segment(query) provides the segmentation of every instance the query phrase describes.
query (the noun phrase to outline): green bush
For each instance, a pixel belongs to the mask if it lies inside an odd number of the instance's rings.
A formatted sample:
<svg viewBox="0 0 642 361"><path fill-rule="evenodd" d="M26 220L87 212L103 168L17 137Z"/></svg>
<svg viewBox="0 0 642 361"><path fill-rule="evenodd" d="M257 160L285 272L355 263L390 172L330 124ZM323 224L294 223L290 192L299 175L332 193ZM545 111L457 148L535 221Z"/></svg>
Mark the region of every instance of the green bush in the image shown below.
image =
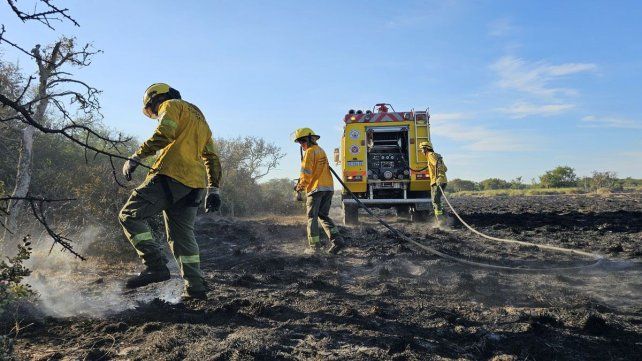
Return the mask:
<svg viewBox="0 0 642 361"><path fill-rule="evenodd" d="M591 177L582 177L578 182L578 186L587 192L590 191L597 192L598 190L602 193L611 192L618 192L626 189L631 190L635 190L639 188L638 184L642 184L642 180L636 179L629 177L625 179L619 179L615 172L607 171L593 171Z"/></svg>
<svg viewBox="0 0 642 361"><path fill-rule="evenodd" d="M448 191L454 193L464 191L474 191L478 189L478 187L477 183L472 181L459 179L455 179L449 180L447 188Z"/></svg>
<svg viewBox="0 0 642 361"><path fill-rule="evenodd" d="M508 189L512 188L511 187L511 183L508 182L504 180L496 178L490 178L488 179L482 180L480 183L480 188L483 190Z"/></svg>
<svg viewBox="0 0 642 361"><path fill-rule="evenodd" d="M22 264L29 259L31 255L31 244L27 236L19 246L18 244L18 252L16 256L4 260L0 260L0 316L3 315L8 305L20 299L33 295L33 291L31 290L30 286L22 283L23 279L30 275L31 271Z"/></svg>
<svg viewBox="0 0 642 361"><path fill-rule="evenodd" d="M540 182L542 187L547 188L554 188L573 187L577 186L578 178L573 168L566 166L559 166L554 169L546 172L544 175L540 176Z"/></svg>
<svg viewBox="0 0 642 361"><path fill-rule="evenodd" d="M521 175L520 177L516 177L516 178L510 181L510 189L514 189L517 190L521 189L525 189L529 188L529 186L523 183Z"/></svg>
<svg viewBox="0 0 642 361"><path fill-rule="evenodd" d="M18 251L17 255L11 258L0 260L0 324L6 324L5 317L5 313L12 314L9 310L14 302L34 296L34 294L29 285L23 283L24 278L30 275L31 271L23 265L30 258L32 249L28 237L24 237L22 244L18 245ZM14 342L10 335L0 335L0 360L13 360L12 355L14 346Z"/></svg>
<svg viewBox="0 0 642 361"><path fill-rule="evenodd" d="M594 171L590 180L590 186L592 190L607 189L611 191L621 191L623 188L623 184L618 180L615 172L606 171L602 172Z"/></svg>
<svg viewBox="0 0 642 361"><path fill-rule="evenodd" d="M621 179L622 186L625 188L637 188L642 187L642 179L635 179L631 177L626 177L628 178Z"/></svg>

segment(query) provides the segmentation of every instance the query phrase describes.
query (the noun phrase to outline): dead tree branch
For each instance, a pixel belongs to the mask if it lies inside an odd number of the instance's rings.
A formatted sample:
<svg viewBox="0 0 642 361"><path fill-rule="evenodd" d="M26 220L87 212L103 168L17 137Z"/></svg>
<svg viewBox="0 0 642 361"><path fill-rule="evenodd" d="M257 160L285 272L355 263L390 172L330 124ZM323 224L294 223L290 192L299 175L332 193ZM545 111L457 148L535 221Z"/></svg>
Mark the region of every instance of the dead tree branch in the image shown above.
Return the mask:
<svg viewBox="0 0 642 361"><path fill-rule="evenodd" d="M31 54L36 61L39 71L40 83L38 95L29 101L24 101L24 96L35 77L29 77L18 97L14 99L0 91L0 106L9 108L13 111L10 117L0 117L0 122L18 121L26 125L31 126L45 134L59 134L76 144L90 151L112 158L127 160L127 156L122 155L120 149L130 141L132 137L126 137L121 134L114 138L102 134L92 129L90 125L94 118L102 118L99 96L102 92L83 81L72 78L71 72L61 69L65 66L69 66L82 68L90 65L93 56L101 52L92 50L90 44L84 45L80 50L76 50L75 39L63 38L52 46L44 50L38 45L32 49ZM59 119L56 126L48 125L35 117L36 112L34 108L41 106L45 103L52 104ZM77 120L80 113L85 120L82 124ZM96 146L96 141L103 144Z"/></svg>
<svg viewBox="0 0 642 361"><path fill-rule="evenodd" d="M30 57L32 57L32 54L28 51L19 45L9 40L5 37L6 30L4 25L0 25L0 43L4 43L3 42L8 44L19 51L29 56Z"/></svg>
<svg viewBox="0 0 642 361"><path fill-rule="evenodd" d="M68 21L78 27L81 25L73 18L69 14L69 8L61 8L53 4L51 0L36 0L32 11L25 11L18 7L16 0L6 0L8 5L16 16L23 22L32 21L40 22L51 30L55 30L51 22L61 22ZM4 42L14 48L30 57L34 57L31 53L16 43L9 40L5 37L6 30L4 24L0 26L0 43ZM38 9L38 5L40 5L40 10Z"/></svg>
<svg viewBox="0 0 642 361"><path fill-rule="evenodd" d="M31 76L19 83L24 86L19 90L0 87L0 123L12 126L19 123L31 131L34 129L46 134L58 135L89 151L95 152L94 158L100 154L108 157L117 183L122 185L118 180L113 159L128 159L120 153L131 139L120 134L114 138L92 128L92 122L97 119L102 119L99 98L101 92L83 81L74 78L67 67L81 68L89 66L94 55L101 53L89 44L78 47L73 38L63 38L51 46L42 49L38 44L30 51L18 44L7 39L5 25L0 25L0 44L4 43L35 60L38 70L36 76ZM79 27L78 22L68 14L70 10L53 5L53 0L34 0L35 5L32 11L28 11L18 5L18 0L7 0L8 5L16 16L23 22L36 21L55 31L52 23L68 21ZM54 241L76 256L82 259L80 255L73 251L70 240L50 227L45 216L45 204L56 200L25 197L23 192L19 197L5 197L0 199L8 204L23 201L28 203L34 216L45 228ZM35 80L39 80L35 92L30 91ZM7 215L11 207L0 212ZM33 99L26 100L27 95ZM11 216L16 218L15 211Z"/></svg>
<svg viewBox="0 0 642 361"><path fill-rule="evenodd" d="M54 202L65 202L76 200L71 198L65 199L57 199L38 197L28 196L26 197L0 197L0 204L18 200L26 202L29 204L33 217L41 224L49 236L52 238L53 242L52 246L56 244L60 245L64 250L68 251L76 257L82 260L86 259L75 251L73 249L72 240L64 236L59 232L55 231L48 222L46 216L46 204ZM4 215L10 215L6 207L0 207L0 213ZM0 219L0 226L10 232L10 231Z"/></svg>
<svg viewBox="0 0 642 361"><path fill-rule="evenodd" d="M18 7L15 0L7 0L8 5L21 21L25 22L30 21L36 21L43 24L52 30L55 30L51 24L53 21L62 22L66 19L71 22L76 26L79 27L78 22L68 14L69 9L65 8L62 9L52 4L52 0L39 0L36 4L32 12L25 12ZM42 5L44 9L38 10L38 4Z"/></svg>

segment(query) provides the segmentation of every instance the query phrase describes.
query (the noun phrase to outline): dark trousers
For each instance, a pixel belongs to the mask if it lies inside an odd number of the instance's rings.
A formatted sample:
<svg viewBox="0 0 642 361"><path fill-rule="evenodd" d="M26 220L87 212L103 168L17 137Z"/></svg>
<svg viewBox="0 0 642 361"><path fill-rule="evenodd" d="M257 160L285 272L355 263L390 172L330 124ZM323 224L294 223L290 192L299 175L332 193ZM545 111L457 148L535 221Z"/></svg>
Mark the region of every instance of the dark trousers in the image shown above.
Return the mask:
<svg viewBox="0 0 642 361"><path fill-rule="evenodd" d="M339 232L339 231L335 224L329 216L333 194L333 191L319 191L308 196L306 201L307 217L307 232L309 245L314 246L319 244L319 222L320 222L328 238L332 240Z"/></svg>

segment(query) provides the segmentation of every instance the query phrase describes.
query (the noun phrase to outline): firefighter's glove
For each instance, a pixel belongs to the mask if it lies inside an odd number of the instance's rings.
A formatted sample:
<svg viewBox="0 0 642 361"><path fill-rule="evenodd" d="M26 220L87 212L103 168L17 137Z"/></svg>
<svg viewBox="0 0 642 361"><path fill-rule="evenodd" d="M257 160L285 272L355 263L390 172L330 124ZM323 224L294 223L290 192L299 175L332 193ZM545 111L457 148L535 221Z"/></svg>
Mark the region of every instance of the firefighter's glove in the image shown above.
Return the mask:
<svg viewBox="0 0 642 361"><path fill-rule="evenodd" d="M140 157L134 154L125 162L122 170L123 176L124 176L126 180L131 181L132 177L132 173L133 173L140 163L141 159Z"/></svg>
<svg viewBox="0 0 642 361"><path fill-rule="evenodd" d="M219 211L221 203L221 197L220 199L219 189L216 187L212 187L208 188L208 193L205 202L205 211L206 213Z"/></svg>

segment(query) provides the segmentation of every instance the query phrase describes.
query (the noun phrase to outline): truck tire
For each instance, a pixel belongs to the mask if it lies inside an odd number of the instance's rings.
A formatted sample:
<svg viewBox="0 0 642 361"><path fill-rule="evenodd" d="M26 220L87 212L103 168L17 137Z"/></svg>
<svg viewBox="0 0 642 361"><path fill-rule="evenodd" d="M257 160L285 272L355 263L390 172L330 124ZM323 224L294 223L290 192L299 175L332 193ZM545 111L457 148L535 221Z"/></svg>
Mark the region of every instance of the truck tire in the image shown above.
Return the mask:
<svg viewBox="0 0 642 361"><path fill-rule="evenodd" d="M416 211L418 210L413 210L411 213L411 221L414 222L427 222L429 218L430 212L426 210Z"/></svg>
<svg viewBox="0 0 642 361"><path fill-rule="evenodd" d="M358 214L358 205L354 204L345 204L344 202L343 207L344 214L343 221L344 225L356 225L359 223Z"/></svg>

